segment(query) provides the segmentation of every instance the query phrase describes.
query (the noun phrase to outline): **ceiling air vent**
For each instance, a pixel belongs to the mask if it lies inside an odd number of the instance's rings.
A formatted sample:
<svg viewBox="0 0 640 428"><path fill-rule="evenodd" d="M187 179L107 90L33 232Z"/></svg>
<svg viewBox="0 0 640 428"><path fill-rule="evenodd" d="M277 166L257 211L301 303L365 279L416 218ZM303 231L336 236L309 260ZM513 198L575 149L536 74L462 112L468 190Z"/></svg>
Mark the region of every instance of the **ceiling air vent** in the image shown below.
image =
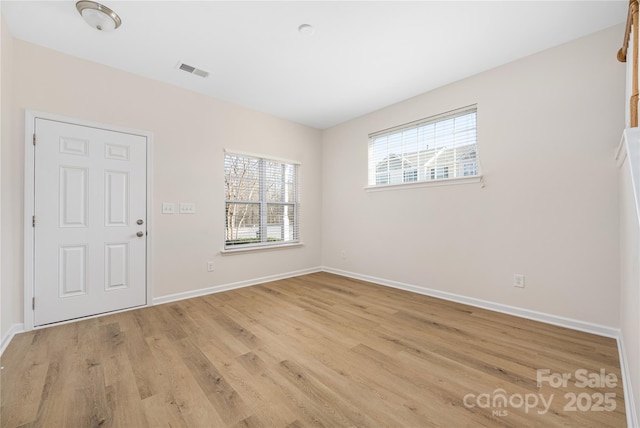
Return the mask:
<svg viewBox="0 0 640 428"><path fill-rule="evenodd" d="M177 68L184 71L204 78L208 77L209 73L209 72L189 65L181 62L179 62L177 66Z"/></svg>

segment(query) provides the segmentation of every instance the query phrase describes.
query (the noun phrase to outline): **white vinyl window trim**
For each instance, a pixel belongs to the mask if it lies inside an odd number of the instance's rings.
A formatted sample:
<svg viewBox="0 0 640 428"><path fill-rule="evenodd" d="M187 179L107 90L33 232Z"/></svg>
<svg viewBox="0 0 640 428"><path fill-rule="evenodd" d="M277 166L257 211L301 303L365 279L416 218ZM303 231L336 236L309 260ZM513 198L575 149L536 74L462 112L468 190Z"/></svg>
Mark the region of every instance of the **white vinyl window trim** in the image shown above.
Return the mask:
<svg viewBox="0 0 640 428"><path fill-rule="evenodd" d="M225 150L224 163L225 191L225 229L223 253L229 253L280 248L301 245L300 237L299 176L299 162L236 151Z"/></svg>
<svg viewBox="0 0 640 428"><path fill-rule="evenodd" d="M482 181L478 154L477 133L477 105L471 105L466 107L377 132L369 134L368 161L368 181L367 190L384 190L397 188L430 186L435 185L475 183Z"/></svg>

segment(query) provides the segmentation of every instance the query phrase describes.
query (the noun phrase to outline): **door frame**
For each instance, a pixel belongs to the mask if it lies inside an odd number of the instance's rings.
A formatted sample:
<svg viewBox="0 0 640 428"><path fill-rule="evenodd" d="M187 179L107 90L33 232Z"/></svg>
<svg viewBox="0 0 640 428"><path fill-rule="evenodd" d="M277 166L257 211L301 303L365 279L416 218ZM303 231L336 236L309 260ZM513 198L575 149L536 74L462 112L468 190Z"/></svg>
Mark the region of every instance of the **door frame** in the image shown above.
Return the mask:
<svg viewBox="0 0 640 428"><path fill-rule="evenodd" d="M24 311L23 315L24 331L47 327L53 325L77 321L76 320L64 321L34 328L34 311L32 307L32 300L34 296L34 271L35 265L34 261L35 239L34 229L32 225L35 203L35 154L33 142L33 137L35 130L35 119L51 120L76 125L136 135L145 137L147 142L146 161L146 200L147 218L146 253L146 306L151 306L153 302L152 258L152 233L153 165L153 132L116 126L99 122L85 120L49 113L26 109L25 114L25 156L24 197ZM83 319L95 317L101 315L94 315L81 318ZM124 310L109 312L115 313L132 309L122 309Z"/></svg>

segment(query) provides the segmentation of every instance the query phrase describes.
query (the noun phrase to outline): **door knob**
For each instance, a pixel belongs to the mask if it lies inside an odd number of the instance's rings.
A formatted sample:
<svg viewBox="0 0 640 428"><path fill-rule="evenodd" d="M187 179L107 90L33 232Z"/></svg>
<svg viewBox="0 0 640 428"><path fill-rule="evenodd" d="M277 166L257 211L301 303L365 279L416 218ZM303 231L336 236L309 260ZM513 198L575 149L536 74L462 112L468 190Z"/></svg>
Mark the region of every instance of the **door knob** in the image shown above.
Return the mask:
<svg viewBox="0 0 640 428"><path fill-rule="evenodd" d="M145 222L141 219L138 219L136 223L139 225L141 225Z"/></svg>
<svg viewBox="0 0 640 428"><path fill-rule="evenodd" d="M135 234L139 237L143 237L144 236L144 232L140 231L139 231Z"/></svg>

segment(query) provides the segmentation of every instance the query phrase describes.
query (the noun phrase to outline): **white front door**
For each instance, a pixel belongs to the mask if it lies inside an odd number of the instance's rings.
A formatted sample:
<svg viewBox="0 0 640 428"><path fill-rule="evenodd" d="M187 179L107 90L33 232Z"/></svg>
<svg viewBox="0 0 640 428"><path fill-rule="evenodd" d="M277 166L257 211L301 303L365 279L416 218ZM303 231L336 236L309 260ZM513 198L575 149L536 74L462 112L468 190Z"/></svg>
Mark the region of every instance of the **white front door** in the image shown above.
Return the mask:
<svg viewBox="0 0 640 428"><path fill-rule="evenodd" d="M146 304L146 161L147 139L143 136L37 118L35 124L36 143L35 147L34 254L34 319L35 326L138 306Z"/></svg>

